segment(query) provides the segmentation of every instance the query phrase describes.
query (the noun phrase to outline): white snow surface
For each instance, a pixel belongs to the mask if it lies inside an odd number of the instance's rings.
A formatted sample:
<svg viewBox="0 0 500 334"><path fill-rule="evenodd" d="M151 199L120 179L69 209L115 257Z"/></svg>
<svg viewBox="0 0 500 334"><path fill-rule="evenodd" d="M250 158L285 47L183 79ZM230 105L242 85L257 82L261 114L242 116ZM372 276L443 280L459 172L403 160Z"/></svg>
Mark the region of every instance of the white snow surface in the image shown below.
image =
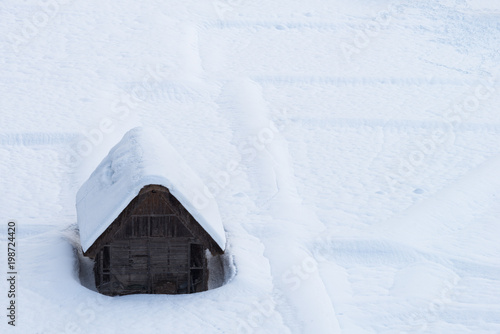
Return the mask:
<svg viewBox="0 0 500 334"><path fill-rule="evenodd" d="M422 333L485 334L500 333L500 87L499 83L500 5L492 0L349 1L345 0L276 1L214 0L74 1L4 0L0 2L0 244L0 268L7 273L7 221L16 220L17 327L6 324L8 280L0 279L1 333L121 333L250 333L379 334ZM76 193L127 131L138 126L157 129L206 185L218 204L227 239L224 261L235 273L222 287L192 295L138 295L106 298L80 282L87 281L88 263L81 257L75 205ZM197 189L181 190L187 198Z"/></svg>
<svg viewBox="0 0 500 334"><path fill-rule="evenodd" d="M125 134L123 139L115 146L99 165L77 193L76 201L78 222L82 247L84 253L111 224L139 192L144 186L152 184L165 186L171 192L224 251L226 239L217 204L214 198L203 194L206 186L177 152L165 139L159 131L153 128L136 127Z"/></svg>

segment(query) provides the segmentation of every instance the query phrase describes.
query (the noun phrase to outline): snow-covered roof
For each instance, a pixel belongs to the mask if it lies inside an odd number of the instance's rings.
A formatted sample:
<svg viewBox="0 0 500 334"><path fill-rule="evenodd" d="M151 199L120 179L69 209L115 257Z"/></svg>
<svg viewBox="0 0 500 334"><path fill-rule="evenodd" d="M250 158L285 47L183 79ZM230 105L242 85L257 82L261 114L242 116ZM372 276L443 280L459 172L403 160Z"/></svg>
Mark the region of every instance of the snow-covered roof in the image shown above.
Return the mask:
<svg viewBox="0 0 500 334"><path fill-rule="evenodd" d="M78 191L76 203L80 235L83 251L87 251L97 239L112 223L126 207L139 193L144 186L153 184L165 186L189 212L223 250L225 249L225 235L217 204L213 198L201 197L204 185L201 180L187 164L178 153L166 140L158 130L138 127L127 132L119 143L111 149L109 153Z"/></svg>

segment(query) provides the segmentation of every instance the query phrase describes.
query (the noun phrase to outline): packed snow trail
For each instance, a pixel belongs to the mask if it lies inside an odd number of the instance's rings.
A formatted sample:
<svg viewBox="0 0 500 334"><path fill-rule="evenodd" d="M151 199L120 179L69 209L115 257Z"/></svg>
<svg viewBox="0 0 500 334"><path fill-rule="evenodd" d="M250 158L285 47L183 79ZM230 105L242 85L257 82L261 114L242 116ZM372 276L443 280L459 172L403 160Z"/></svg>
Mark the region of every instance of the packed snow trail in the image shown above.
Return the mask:
<svg viewBox="0 0 500 334"><path fill-rule="evenodd" d="M281 297L277 307L288 324L292 333L321 332L336 333L340 332L333 308L317 270L317 263L307 248L308 242L324 228L314 215L303 207L294 184L294 176L289 161L287 145L280 133L276 121L271 119L259 85L247 78L225 83L219 98L221 109L227 116L238 115L237 120L233 117L232 124L235 129L233 142L240 148L246 157L243 161L250 188L245 192L254 200L257 220L251 220L243 224L248 231L260 239L265 247L265 256L269 259L273 276L274 294ZM311 298L315 303L305 303L306 298Z"/></svg>

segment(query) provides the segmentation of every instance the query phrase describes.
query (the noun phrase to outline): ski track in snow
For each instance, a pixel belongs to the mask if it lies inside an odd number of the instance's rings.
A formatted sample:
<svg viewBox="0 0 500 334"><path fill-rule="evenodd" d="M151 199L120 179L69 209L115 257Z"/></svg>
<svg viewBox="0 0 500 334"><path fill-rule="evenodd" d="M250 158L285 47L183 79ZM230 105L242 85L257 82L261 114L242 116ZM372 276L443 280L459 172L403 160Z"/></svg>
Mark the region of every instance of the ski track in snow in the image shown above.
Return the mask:
<svg viewBox="0 0 500 334"><path fill-rule="evenodd" d="M495 238L500 232L498 199L500 119L498 115L499 94L498 75L499 8L480 3L444 1L386 2L371 5L334 1L277 3L218 1L212 3L174 2L163 8L159 2L112 4L70 2L59 7L47 24L13 53L11 34L22 34L23 24L42 9L35 1L21 5L7 0L0 22L1 77L0 170L0 219L18 221L19 265L19 326L10 333L154 333L165 332L188 333L500 333L500 251ZM76 214L74 199L80 185L125 131L136 125L157 126L215 193L228 237L227 253L236 266L236 275L223 288L186 296L148 296L104 297L81 286L77 273L77 255L74 251ZM452 123L449 112L474 96L477 86L488 82L493 94L479 101L474 111L463 111ZM366 43L348 59L339 46L343 43L353 46L360 31L368 32ZM67 163L67 153L79 149L83 140L90 141L89 152L75 165ZM390 11L390 22L375 34L369 28L381 11ZM112 129L94 144L88 135L98 130L103 119L111 119ZM226 184L217 179L235 161L238 168ZM5 249L7 237L2 230L0 243ZM127 107L112 111L117 102Z"/></svg>
<svg viewBox="0 0 500 334"><path fill-rule="evenodd" d="M310 255L301 245L293 241L300 237L306 239L308 235L314 235L314 231L323 226L311 220L305 230L304 219L314 217L302 208L295 186L293 172L289 161L288 150L275 125L268 116L268 112L259 86L250 80L227 83L222 89L221 107L228 115L237 111L241 112L238 118L233 120L233 128L239 129L234 135L233 142L238 143L244 142L245 137L255 136L260 144L254 145L254 158L247 165L247 178L251 186L247 191L254 199L260 222L250 222L244 225L252 234L259 235L265 247L264 255L269 259L273 276L274 294L281 294L291 288L287 283L287 270L293 266L302 265ZM300 287L293 292L301 298L305 296L315 296L316 305L301 305L295 296L284 297L284 302L295 305L290 311L286 311L287 305L276 304L292 333L313 332L325 330L334 332L338 330L335 314L329 300L325 298L326 292L316 272L307 277L308 283L302 282ZM269 232L267 236L254 226L262 223ZM275 241L277 239L290 240L285 248ZM294 262L284 260L289 254L294 254ZM292 208L296 216L293 219L288 211ZM294 263L298 258L303 260L298 262Z"/></svg>

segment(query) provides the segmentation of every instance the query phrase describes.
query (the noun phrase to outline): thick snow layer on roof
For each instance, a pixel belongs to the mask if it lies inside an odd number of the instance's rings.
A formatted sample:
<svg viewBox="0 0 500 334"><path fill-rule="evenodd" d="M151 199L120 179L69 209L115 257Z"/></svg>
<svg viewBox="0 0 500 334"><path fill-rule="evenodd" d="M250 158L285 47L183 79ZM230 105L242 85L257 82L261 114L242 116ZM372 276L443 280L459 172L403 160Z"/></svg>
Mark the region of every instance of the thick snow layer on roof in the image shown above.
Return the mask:
<svg viewBox="0 0 500 334"><path fill-rule="evenodd" d="M137 127L127 132L122 139L109 153L79 190L77 194L77 210L81 241L83 250L87 251L95 241L118 216L139 192L141 188L147 185L154 184L165 186L193 216L223 250L225 249L225 235L217 204L214 200L201 195L204 188L203 183L177 152L156 129Z"/></svg>

